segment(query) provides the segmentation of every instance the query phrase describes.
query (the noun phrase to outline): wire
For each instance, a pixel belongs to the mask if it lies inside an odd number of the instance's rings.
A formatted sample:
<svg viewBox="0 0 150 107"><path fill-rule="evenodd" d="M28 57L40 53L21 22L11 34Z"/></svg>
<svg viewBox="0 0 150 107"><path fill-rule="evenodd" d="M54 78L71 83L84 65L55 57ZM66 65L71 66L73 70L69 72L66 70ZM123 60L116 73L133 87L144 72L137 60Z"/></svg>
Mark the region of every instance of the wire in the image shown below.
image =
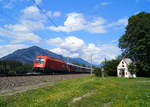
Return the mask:
<svg viewBox="0 0 150 107"><path fill-rule="evenodd" d="M40 11L40 12L46 16L51 22L51 23L55 25L55 27L59 27L58 26L53 20L50 16L47 15L45 11L43 11L43 9L34 1L36 0L32 0L32 1L35 5Z"/></svg>

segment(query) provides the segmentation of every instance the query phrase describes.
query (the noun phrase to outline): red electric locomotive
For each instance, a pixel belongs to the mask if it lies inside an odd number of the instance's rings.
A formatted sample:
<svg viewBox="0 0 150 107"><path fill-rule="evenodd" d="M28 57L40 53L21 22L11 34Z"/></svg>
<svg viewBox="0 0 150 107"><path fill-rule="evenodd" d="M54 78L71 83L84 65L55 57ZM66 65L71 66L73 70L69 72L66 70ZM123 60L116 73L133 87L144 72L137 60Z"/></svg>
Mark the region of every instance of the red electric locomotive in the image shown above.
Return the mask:
<svg viewBox="0 0 150 107"><path fill-rule="evenodd" d="M58 59L56 59L46 56L37 56L34 61L33 70L35 72L46 72L44 73L51 72L67 72L65 71L70 72L81 72L85 71L89 72L91 69L87 67L83 67L78 65L70 64L72 63L67 63Z"/></svg>
<svg viewBox="0 0 150 107"><path fill-rule="evenodd" d="M66 62L56 59L46 56L37 56L34 61L34 63L33 67L34 67L33 71L39 72L43 72L58 71L67 71L68 70L68 66L67 66Z"/></svg>

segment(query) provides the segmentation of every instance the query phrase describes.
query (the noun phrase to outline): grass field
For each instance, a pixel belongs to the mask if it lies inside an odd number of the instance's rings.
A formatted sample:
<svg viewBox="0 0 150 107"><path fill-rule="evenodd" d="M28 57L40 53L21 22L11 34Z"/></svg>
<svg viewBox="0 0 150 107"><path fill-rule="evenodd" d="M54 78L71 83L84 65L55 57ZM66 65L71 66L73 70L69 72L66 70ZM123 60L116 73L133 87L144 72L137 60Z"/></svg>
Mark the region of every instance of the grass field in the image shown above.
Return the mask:
<svg viewBox="0 0 150 107"><path fill-rule="evenodd" d="M10 107L150 107L150 78L125 79L124 78L110 77L104 78L104 79L92 76L93 77L84 77L76 79L62 81L55 84L55 85L37 89L30 90L25 92L10 96L0 97L0 106L5 107L5 106Z"/></svg>

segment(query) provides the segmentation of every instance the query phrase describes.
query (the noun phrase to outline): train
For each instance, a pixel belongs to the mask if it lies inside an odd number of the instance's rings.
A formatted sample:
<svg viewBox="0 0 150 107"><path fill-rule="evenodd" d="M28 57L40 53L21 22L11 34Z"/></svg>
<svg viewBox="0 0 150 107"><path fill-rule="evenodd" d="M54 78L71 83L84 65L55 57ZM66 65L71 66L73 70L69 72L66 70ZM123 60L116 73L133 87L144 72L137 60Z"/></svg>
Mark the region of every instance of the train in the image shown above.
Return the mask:
<svg viewBox="0 0 150 107"><path fill-rule="evenodd" d="M47 56L38 56L34 59L33 70L34 72L38 72L49 73L68 73L66 72L70 73L68 72L72 73L75 72L73 73L80 72L87 72L87 73L91 71L91 68L89 67L85 67L78 65L70 63L68 63L64 61L57 59Z"/></svg>

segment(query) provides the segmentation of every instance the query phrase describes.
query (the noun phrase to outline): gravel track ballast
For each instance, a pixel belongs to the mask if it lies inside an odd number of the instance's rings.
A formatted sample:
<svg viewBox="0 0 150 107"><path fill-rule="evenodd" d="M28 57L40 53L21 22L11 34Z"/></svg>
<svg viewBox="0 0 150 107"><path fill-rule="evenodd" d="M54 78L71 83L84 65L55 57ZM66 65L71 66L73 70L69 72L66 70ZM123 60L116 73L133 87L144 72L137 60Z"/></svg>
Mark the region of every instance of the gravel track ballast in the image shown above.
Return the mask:
<svg viewBox="0 0 150 107"><path fill-rule="evenodd" d="M19 92L25 91L29 89L35 88L39 88L46 85L51 85L58 81L70 79L75 78L86 76L90 75L88 74L67 74L63 75L50 75L34 76L24 76L8 77L0 77L0 96L11 95L12 95Z"/></svg>

